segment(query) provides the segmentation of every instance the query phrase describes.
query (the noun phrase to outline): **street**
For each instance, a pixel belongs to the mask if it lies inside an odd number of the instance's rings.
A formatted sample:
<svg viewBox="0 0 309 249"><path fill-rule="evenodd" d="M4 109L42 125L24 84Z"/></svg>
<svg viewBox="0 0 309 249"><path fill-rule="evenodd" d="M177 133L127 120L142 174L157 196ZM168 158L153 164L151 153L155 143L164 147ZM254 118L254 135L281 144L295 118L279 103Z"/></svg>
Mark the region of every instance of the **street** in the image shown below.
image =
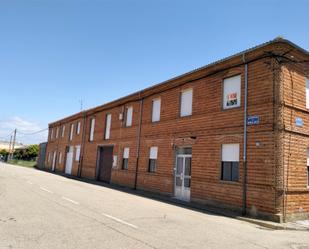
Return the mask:
<svg viewBox="0 0 309 249"><path fill-rule="evenodd" d="M229 248L309 248L309 233L305 231L271 230L239 220L218 215L205 213L135 195L118 190L75 180L42 171L0 163L0 249L9 248L62 248L90 248Z"/></svg>

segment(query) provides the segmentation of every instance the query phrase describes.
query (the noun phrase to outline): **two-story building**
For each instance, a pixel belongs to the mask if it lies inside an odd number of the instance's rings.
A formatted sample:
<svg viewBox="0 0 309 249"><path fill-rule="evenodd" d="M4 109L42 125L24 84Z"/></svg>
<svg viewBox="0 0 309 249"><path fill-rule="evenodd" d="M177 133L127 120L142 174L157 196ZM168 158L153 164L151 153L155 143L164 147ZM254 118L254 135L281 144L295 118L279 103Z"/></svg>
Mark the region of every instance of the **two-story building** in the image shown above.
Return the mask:
<svg viewBox="0 0 309 249"><path fill-rule="evenodd" d="M309 191L308 184L309 150L309 53L291 42L279 38L174 78L101 106L81 112L49 124L49 134L46 161L48 169L76 176L168 195L186 201L236 210L240 210L245 214L281 221L309 217Z"/></svg>

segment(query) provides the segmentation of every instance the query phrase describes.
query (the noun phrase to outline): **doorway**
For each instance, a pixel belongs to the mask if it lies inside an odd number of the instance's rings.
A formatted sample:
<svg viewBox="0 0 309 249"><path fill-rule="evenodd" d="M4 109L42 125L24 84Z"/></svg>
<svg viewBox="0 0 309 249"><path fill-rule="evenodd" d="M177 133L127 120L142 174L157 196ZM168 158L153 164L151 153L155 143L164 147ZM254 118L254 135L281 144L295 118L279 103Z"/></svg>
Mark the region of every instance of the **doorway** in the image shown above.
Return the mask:
<svg viewBox="0 0 309 249"><path fill-rule="evenodd" d="M174 187L175 191L175 198L185 201L190 201L191 176L191 169L192 153L192 149L190 148L181 148L177 150L176 157L175 179L175 183Z"/></svg>
<svg viewBox="0 0 309 249"><path fill-rule="evenodd" d="M98 153L97 172L97 180L105 182L110 183L111 178L111 174L113 162L113 146L99 146L98 149Z"/></svg>
<svg viewBox="0 0 309 249"><path fill-rule="evenodd" d="M66 151L66 157L65 172L66 174L70 174L70 176L72 172L73 156L73 146L68 146L66 149L67 153Z"/></svg>

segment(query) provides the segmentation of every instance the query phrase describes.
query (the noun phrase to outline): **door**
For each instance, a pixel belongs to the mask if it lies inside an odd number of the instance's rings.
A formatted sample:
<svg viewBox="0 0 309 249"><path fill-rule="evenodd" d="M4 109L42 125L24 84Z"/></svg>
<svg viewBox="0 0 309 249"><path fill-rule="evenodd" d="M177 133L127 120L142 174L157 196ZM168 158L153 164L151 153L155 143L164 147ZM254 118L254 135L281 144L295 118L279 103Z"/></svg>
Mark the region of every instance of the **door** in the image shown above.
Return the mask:
<svg viewBox="0 0 309 249"><path fill-rule="evenodd" d="M175 181L175 197L178 199L185 201L190 201L190 196L191 176L191 163L192 155L190 154L178 154L176 160Z"/></svg>
<svg viewBox="0 0 309 249"><path fill-rule="evenodd" d="M56 152L55 150L53 154L52 167L52 171L55 171L56 159Z"/></svg>
<svg viewBox="0 0 309 249"><path fill-rule="evenodd" d="M109 184L111 177L111 173L113 162L113 147L111 146L100 146L98 150L98 157L97 174L97 178L99 181L108 182Z"/></svg>
<svg viewBox="0 0 309 249"><path fill-rule="evenodd" d="M72 170L73 158L73 146L71 146L67 148L66 160L65 169L65 173L67 174L71 174Z"/></svg>

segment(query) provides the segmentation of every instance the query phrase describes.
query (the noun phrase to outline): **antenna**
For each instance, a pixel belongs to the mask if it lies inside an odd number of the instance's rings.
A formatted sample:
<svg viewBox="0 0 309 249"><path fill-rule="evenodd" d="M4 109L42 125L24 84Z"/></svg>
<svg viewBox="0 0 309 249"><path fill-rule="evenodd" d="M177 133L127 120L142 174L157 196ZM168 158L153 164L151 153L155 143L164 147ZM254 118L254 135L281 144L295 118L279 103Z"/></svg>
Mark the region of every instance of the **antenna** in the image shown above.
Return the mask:
<svg viewBox="0 0 309 249"><path fill-rule="evenodd" d="M81 98L79 99L80 107L80 111L83 111L83 99Z"/></svg>

